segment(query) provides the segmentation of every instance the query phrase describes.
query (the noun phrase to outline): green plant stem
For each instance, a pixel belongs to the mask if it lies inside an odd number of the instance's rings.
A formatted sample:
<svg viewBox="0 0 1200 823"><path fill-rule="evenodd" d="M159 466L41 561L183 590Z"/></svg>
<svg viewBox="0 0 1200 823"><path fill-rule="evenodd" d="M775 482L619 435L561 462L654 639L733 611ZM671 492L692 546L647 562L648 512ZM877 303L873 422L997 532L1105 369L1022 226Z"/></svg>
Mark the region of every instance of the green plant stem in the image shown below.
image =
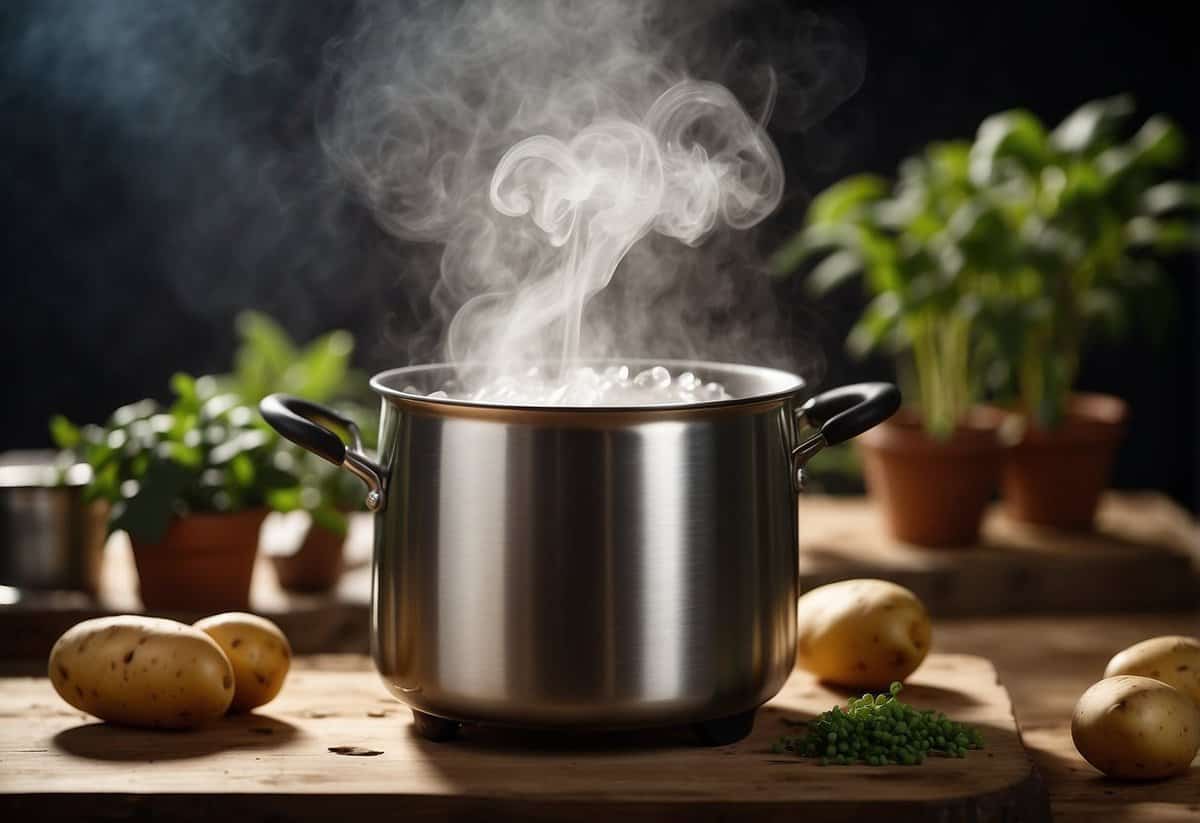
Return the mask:
<svg viewBox="0 0 1200 823"><path fill-rule="evenodd" d="M958 313L947 317L934 313L926 313L911 325L914 361L918 382L923 422L927 431L935 437L944 438L950 436L971 405L969 366L971 319Z"/></svg>

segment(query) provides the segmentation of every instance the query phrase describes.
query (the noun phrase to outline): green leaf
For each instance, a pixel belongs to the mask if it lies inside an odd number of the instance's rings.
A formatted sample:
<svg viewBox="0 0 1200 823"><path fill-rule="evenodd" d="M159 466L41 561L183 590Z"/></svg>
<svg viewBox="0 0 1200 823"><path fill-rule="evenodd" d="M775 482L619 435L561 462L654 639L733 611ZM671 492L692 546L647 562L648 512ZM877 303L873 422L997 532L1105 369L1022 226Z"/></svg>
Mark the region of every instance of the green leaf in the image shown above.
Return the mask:
<svg viewBox="0 0 1200 823"><path fill-rule="evenodd" d="M169 441L159 445L160 455L186 468L192 470L198 470L203 464L204 458L201 450L178 441Z"/></svg>
<svg viewBox="0 0 1200 823"><path fill-rule="evenodd" d="M137 494L125 500L119 510L114 510L115 516L110 524L112 529L127 531L132 538L151 543L160 541L165 534L175 510L175 504L192 478L192 472L170 460L159 460L153 462L140 483Z"/></svg>
<svg viewBox="0 0 1200 823"><path fill-rule="evenodd" d="M1091 101L1084 104L1066 118L1050 135L1050 142L1055 150L1071 154L1092 153L1103 147L1134 110L1134 99L1128 95L1119 95L1113 97Z"/></svg>
<svg viewBox="0 0 1200 823"><path fill-rule="evenodd" d="M823 294L833 289L862 270L862 261L856 253L848 250L840 250L829 255L816 266L811 273L807 282L809 290L815 294Z"/></svg>
<svg viewBox="0 0 1200 823"><path fill-rule="evenodd" d="M221 466L233 460L238 456L244 453L265 447L275 439L273 433L262 429L249 429L244 430L212 449L209 455L209 462L215 466Z"/></svg>
<svg viewBox="0 0 1200 823"><path fill-rule="evenodd" d="M284 329L270 317L258 312L248 311L239 315L236 321L236 327L242 342L235 356L235 375L238 386L238 391L247 402L256 403L272 391L288 390L282 383L284 374L297 360L296 347Z"/></svg>
<svg viewBox="0 0 1200 823"><path fill-rule="evenodd" d="M861 250L862 245L861 238L864 232L861 228L850 224L837 225L823 224L807 226L775 252L767 263L773 273L781 275L794 271L808 258L817 254L822 254L838 249Z"/></svg>
<svg viewBox="0 0 1200 823"><path fill-rule="evenodd" d="M1185 143L1181 132L1175 124L1165 117L1155 116L1148 120L1129 143L1107 149L1097 158L1097 167L1112 187L1138 172L1146 173L1175 166L1181 158L1185 149Z"/></svg>
<svg viewBox="0 0 1200 823"><path fill-rule="evenodd" d="M983 185L998 178L1001 166L1008 160L1031 172L1041 168L1049 160L1046 133L1040 121L1030 112L1018 109L1004 112L988 117L980 125L975 142L970 151L970 178L977 185Z"/></svg>
<svg viewBox="0 0 1200 823"><path fill-rule="evenodd" d="M301 359L287 371L287 382L290 391L294 386L295 393L313 402L325 403L335 398L344 385L354 344L353 337L346 331L333 331L315 340L306 348Z"/></svg>
<svg viewBox="0 0 1200 823"><path fill-rule="evenodd" d="M1159 216L1178 210L1200 209L1200 185L1178 181L1168 181L1150 187L1140 197L1140 207L1152 216Z"/></svg>
<svg viewBox="0 0 1200 823"><path fill-rule="evenodd" d="M886 195L888 188L886 181L874 175L862 174L849 177L835 184L816 196L809 206L807 221L811 225L839 224L849 219L866 205L875 201Z"/></svg>
<svg viewBox="0 0 1200 823"><path fill-rule="evenodd" d="M253 461L243 452L233 457L229 462L229 468L230 472L237 484L245 488L249 488L253 486L256 478L256 473Z"/></svg>
<svg viewBox="0 0 1200 823"><path fill-rule="evenodd" d="M329 506L320 506L310 511L313 522L316 526L344 537L348 530L348 519L345 514Z"/></svg>
<svg viewBox="0 0 1200 823"><path fill-rule="evenodd" d="M266 504L274 511L285 513L296 511L302 508L302 489L298 486L269 490L265 496Z"/></svg>
<svg viewBox="0 0 1200 823"><path fill-rule="evenodd" d="M1135 135L1132 141L1141 163L1158 168L1170 167L1178 163L1185 150L1185 141L1179 127L1167 117L1156 115L1148 119Z"/></svg>
<svg viewBox="0 0 1200 823"><path fill-rule="evenodd" d="M968 180L970 159L972 146L968 141L940 141L930 144L925 151L928 169L932 178L942 184L953 184L964 183Z"/></svg>
<svg viewBox="0 0 1200 823"><path fill-rule="evenodd" d="M61 449L74 449L80 444L81 438L80 430L63 415L53 415L49 422L50 434L57 447Z"/></svg>
<svg viewBox="0 0 1200 823"><path fill-rule="evenodd" d="M852 329L847 341L847 347L854 356L862 357L882 345L895 330L901 307L899 299L894 293L887 292L879 295L868 306Z"/></svg>
<svg viewBox="0 0 1200 823"><path fill-rule="evenodd" d="M199 404L195 380L191 375L181 372L172 375L170 379L170 385L179 402L185 406L192 408L198 408Z"/></svg>
<svg viewBox="0 0 1200 823"><path fill-rule="evenodd" d="M1151 247L1158 253L1167 255L1194 249L1200 249L1200 225L1192 221L1177 219L1156 220L1148 217L1138 217L1126 223L1126 236L1130 245Z"/></svg>

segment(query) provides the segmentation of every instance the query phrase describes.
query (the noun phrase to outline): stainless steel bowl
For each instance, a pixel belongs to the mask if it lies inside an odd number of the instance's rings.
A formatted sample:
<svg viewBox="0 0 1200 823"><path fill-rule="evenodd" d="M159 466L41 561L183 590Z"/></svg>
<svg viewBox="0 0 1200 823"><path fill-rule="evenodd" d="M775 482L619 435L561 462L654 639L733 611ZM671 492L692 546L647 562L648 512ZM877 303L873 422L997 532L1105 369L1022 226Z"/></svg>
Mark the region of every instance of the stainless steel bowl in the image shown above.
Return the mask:
<svg viewBox="0 0 1200 823"><path fill-rule="evenodd" d="M372 618L373 657L388 688L415 710L419 730L433 738L447 737L460 720L527 727L622 728L695 723L710 743L734 739L748 733L755 709L778 691L793 666L798 569L796 507L804 461L824 445L850 438L894 413L900 397L890 384L867 384L830 391L801 406L806 388L798 376L772 369L704 362L663 362L669 368L723 383L736 399L692 404L632 407L520 407L431 398L402 390L410 385L429 392L453 376L449 365L419 366L380 373L370 383L383 399L378 463L363 455L353 424L329 409L277 394L262 401L262 414L280 433L361 477L369 487L368 505L376 510ZM345 428L354 442L350 449L325 426Z"/></svg>
<svg viewBox="0 0 1200 823"><path fill-rule="evenodd" d="M55 465L52 453L35 452L31 453L9 453L0 457L0 585L19 589L51 589L76 590L94 593L98 590L102 556L106 535L107 508L101 504L87 504L83 498L83 491L90 478L89 467L80 463L63 469Z"/></svg>

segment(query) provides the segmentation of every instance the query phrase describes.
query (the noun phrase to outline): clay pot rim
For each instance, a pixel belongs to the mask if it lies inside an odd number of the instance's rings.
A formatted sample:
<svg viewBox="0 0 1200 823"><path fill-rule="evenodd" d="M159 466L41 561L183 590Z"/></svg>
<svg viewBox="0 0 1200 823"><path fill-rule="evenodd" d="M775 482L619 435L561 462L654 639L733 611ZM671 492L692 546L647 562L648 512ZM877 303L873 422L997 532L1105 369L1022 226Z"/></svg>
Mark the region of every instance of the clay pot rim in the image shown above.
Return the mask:
<svg viewBox="0 0 1200 823"><path fill-rule="evenodd" d="M199 540L204 541L213 530L245 528L254 531L255 536L271 510L265 507L255 507L232 512L198 512L172 516L168 522L167 530L159 540L151 541L128 535L132 545L139 547L164 547L171 543L186 544Z"/></svg>
<svg viewBox="0 0 1200 823"><path fill-rule="evenodd" d="M1052 446L1104 443L1119 439L1124 433L1129 411L1128 403L1114 395L1098 393L1072 393L1068 399L1066 413L1062 422L1055 428L1043 429L1016 411L1006 411L1008 415L1017 418L1026 424L1021 431L1020 439L1015 442L1014 447L1033 445Z"/></svg>
<svg viewBox="0 0 1200 823"><path fill-rule="evenodd" d="M947 440L936 439L926 432L917 411L909 407L903 407L890 419L859 436L858 443L867 448L887 451L948 457L971 457L992 453L998 454L1003 448L998 434L1006 417L1002 410L983 405L972 407Z"/></svg>
<svg viewBox="0 0 1200 823"><path fill-rule="evenodd" d="M191 512L184 514L176 514L171 517L171 523L187 520L198 520L211 522L220 519L250 519L254 517L265 517L273 511L265 506L257 506L230 512L205 511Z"/></svg>

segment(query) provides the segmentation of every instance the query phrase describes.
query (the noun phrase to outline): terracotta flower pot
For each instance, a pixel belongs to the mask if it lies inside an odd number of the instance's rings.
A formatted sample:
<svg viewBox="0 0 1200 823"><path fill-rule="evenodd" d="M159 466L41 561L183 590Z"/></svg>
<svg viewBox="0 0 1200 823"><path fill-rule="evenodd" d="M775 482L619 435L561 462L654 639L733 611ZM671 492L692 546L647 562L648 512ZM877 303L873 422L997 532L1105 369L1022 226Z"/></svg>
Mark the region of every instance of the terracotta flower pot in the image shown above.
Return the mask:
<svg viewBox="0 0 1200 823"><path fill-rule="evenodd" d="M1124 433L1127 406L1120 398L1099 394L1075 394L1070 398L1064 421L1052 431L1028 427L1019 441L1008 450L1003 471L1003 491L1006 512L1015 520L1065 530L1089 530L1092 526L1100 495L1108 485L1116 450Z"/></svg>
<svg viewBox="0 0 1200 823"><path fill-rule="evenodd" d="M949 439L939 441L926 433L915 412L904 408L893 418L860 436L857 441L864 458L864 474L868 491L883 507L886 523L893 536L905 542L934 547L964 546L976 542L983 514L999 483L1004 453L997 434L1003 416L992 409L975 408Z"/></svg>
<svg viewBox="0 0 1200 823"><path fill-rule="evenodd" d="M138 574L141 599L148 610L210 612L248 609L251 578L258 546L260 528L266 515L266 510L255 509L231 514L195 514L173 519L162 541L151 543L135 539L131 540Z"/></svg>
<svg viewBox="0 0 1200 823"><path fill-rule="evenodd" d="M346 535L328 529L314 523L309 526L304 539L297 551L292 554L270 556L280 584L286 590L301 592L322 592L333 588L339 581L343 568L343 557Z"/></svg>

